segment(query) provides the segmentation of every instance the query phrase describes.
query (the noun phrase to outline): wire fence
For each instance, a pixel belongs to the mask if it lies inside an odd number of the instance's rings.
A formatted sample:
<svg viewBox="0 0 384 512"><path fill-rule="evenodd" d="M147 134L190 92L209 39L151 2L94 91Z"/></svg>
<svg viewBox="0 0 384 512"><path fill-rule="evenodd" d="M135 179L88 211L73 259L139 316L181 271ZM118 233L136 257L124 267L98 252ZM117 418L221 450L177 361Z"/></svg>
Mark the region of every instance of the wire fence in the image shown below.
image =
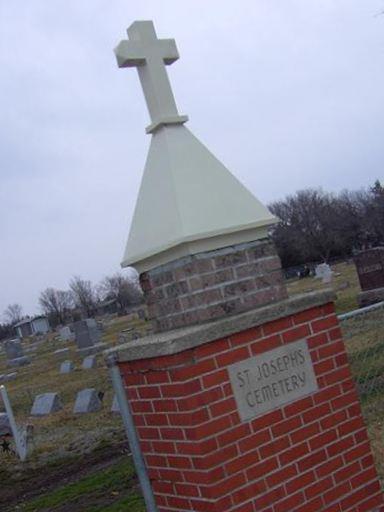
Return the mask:
<svg viewBox="0 0 384 512"><path fill-rule="evenodd" d="M362 408L376 460L376 464L381 477L384 478L384 306L363 315L353 316L341 322L342 330L352 372L358 391Z"/></svg>

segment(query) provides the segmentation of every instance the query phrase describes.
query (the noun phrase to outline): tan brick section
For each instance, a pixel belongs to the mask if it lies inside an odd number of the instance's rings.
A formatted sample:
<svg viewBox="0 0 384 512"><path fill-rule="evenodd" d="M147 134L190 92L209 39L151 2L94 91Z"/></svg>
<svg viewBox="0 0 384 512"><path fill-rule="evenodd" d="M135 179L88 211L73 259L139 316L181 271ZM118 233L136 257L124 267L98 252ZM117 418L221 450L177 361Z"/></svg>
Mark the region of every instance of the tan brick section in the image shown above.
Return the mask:
<svg viewBox="0 0 384 512"><path fill-rule="evenodd" d="M271 303L285 299L287 295L281 269L281 262L271 241L263 240L198 254L183 258L141 274L140 279L150 317L156 331L164 331L188 325L197 324L246 311Z"/></svg>
<svg viewBox="0 0 384 512"><path fill-rule="evenodd" d="M119 363L133 411L140 441L160 512L191 511L216 512L368 512L384 510L382 495L355 387L351 377L345 350L333 305L329 303L196 347L174 355ZM241 423L229 379L227 365L303 338L307 340L319 388L317 392L252 420Z"/></svg>

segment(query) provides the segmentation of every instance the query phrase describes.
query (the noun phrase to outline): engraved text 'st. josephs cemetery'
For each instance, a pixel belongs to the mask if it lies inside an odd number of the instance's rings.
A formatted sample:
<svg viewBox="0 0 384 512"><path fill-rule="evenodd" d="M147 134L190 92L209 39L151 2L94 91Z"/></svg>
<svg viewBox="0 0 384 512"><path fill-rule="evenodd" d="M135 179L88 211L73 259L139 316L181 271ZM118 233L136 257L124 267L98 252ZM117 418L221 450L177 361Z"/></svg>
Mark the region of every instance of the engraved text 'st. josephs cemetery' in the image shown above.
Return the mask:
<svg viewBox="0 0 384 512"><path fill-rule="evenodd" d="M318 387L306 341L302 340L269 351L263 354L229 366L228 370L240 417L244 421L265 413L316 391Z"/></svg>

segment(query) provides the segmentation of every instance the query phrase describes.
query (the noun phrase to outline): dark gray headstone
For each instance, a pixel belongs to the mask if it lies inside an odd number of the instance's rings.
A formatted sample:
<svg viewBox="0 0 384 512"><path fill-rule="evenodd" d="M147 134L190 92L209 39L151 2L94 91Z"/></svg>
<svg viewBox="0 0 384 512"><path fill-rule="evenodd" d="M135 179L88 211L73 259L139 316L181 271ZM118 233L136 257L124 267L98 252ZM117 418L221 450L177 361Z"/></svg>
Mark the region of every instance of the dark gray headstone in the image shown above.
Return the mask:
<svg viewBox="0 0 384 512"><path fill-rule="evenodd" d="M58 393L44 393L36 396L32 407L31 414L33 416L37 416L48 415L58 411L62 409L63 407L62 403L59 397Z"/></svg>
<svg viewBox="0 0 384 512"><path fill-rule="evenodd" d="M65 361L63 361L60 366L60 373L62 374L66 374L71 372L74 370L74 366L72 362L73 361L67 360Z"/></svg>
<svg viewBox="0 0 384 512"><path fill-rule="evenodd" d="M76 343L79 349L87 348L99 343L100 341L100 330L98 326L96 321L92 318L87 319L78 321L73 324L75 336Z"/></svg>
<svg viewBox="0 0 384 512"><path fill-rule="evenodd" d="M73 411L75 414L84 413L95 412L100 410L102 404L99 397L98 392L93 388L84 389L77 394L76 400Z"/></svg>
<svg viewBox="0 0 384 512"><path fill-rule="evenodd" d="M378 247L360 252L354 258L360 284L362 291L367 291L384 287L384 247Z"/></svg>

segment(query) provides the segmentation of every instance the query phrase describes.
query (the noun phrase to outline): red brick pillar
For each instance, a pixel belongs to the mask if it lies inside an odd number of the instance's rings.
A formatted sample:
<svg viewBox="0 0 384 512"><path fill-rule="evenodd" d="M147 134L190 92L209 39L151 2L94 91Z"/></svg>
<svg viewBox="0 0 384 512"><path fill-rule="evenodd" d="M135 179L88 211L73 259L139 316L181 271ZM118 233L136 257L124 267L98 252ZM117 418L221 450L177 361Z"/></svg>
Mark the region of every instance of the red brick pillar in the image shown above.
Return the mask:
<svg viewBox="0 0 384 512"><path fill-rule="evenodd" d="M382 495L355 387L352 379L340 330L330 294L322 293L293 298L233 317L202 325L190 327L136 341L118 349L117 358L126 387L141 445L160 512L190 511L225 512L356 512L384 511Z"/></svg>

